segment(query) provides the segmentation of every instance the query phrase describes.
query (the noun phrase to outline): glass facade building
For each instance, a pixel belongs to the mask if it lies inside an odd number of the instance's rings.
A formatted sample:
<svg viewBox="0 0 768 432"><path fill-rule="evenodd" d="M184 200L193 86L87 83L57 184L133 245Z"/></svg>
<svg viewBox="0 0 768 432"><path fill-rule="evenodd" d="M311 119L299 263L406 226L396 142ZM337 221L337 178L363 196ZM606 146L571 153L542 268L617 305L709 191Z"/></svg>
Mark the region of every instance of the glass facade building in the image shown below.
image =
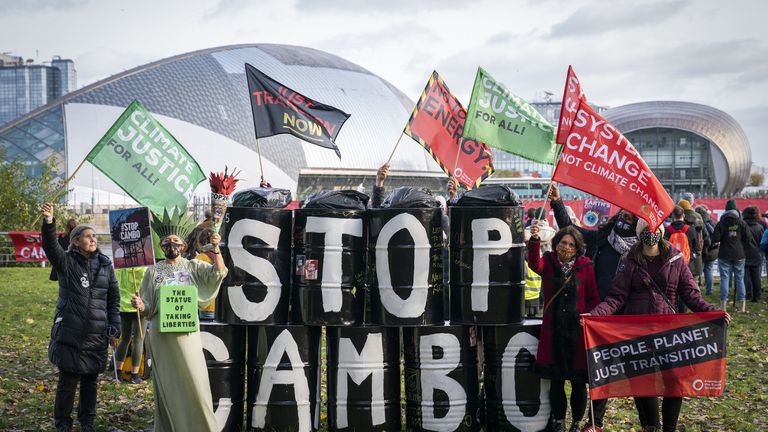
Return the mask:
<svg viewBox="0 0 768 432"><path fill-rule="evenodd" d="M5 149L8 158L21 158L29 168L29 174L39 173L42 162L52 155L62 162L59 175L64 178L75 169L124 109L134 100L138 100L179 140L205 171L222 170L227 166L243 170L241 187L257 186L262 173L262 164L257 154L259 147L265 176L272 184L306 195L321 184L318 176L300 180L300 172L309 168L329 169L350 173L360 169L374 172L389 156L415 103L392 85L364 68L331 54L305 47L265 44L247 44L206 49L166 58L117 74L56 99L17 119L0 126L0 146ZM249 63L274 79L313 99L338 108L351 115L339 132L336 141L342 155L340 160L334 152L308 143L288 134L279 134L256 141L248 88L244 72L244 63ZM417 142L404 136L392 159L393 170L422 173L428 178L439 174L443 187L446 178L439 167ZM82 169L73 179L71 186L105 191L120 194L120 189L97 171ZM358 186L364 177L325 176L323 186ZM66 70L71 64L55 62Z"/></svg>
<svg viewBox="0 0 768 432"><path fill-rule="evenodd" d="M76 89L76 73L73 61L54 56L50 66L37 64L24 64L21 58L5 56L5 60L0 65L0 125L5 124L46 104L55 99Z"/></svg>

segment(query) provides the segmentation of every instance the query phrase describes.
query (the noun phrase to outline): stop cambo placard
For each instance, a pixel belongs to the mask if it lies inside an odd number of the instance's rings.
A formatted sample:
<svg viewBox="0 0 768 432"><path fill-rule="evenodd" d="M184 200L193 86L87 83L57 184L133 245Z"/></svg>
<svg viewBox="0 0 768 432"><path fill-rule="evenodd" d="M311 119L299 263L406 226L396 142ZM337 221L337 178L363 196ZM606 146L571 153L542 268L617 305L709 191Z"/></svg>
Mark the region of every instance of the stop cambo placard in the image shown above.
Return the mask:
<svg viewBox="0 0 768 432"><path fill-rule="evenodd" d="M154 265L154 254L151 235L149 209L145 207L109 211L109 217L110 235L112 240L113 262L116 269Z"/></svg>

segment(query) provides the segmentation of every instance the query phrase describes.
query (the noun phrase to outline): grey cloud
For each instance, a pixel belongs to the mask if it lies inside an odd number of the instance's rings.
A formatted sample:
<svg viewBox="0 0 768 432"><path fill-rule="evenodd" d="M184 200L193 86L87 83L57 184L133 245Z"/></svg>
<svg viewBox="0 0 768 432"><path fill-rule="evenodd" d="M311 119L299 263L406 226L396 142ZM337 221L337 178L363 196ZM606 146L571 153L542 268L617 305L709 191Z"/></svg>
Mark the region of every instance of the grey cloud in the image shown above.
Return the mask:
<svg viewBox="0 0 768 432"><path fill-rule="evenodd" d="M423 0L419 1L407 0L376 0L363 2L359 0L328 0L324 1L312 0L298 0L295 7L299 10L313 9L311 10L328 10L333 9L359 13L392 12L397 12L406 13L414 11L427 10L433 10L438 8L447 9L461 8L466 6L467 2L463 0Z"/></svg>
<svg viewBox="0 0 768 432"><path fill-rule="evenodd" d="M38 12L46 10L68 10L77 9L86 6L92 2L92 0L2 0L0 3L0 9L4 10L7 13L19 12L23 13L30 12Z"/></svg>
<svg viewBox="0 0 768 432"><path fill-rule="evenodd" d="M602 34L613 30L655 25L670 19L687 6L687 0L675 0L673 1L661 1L643 4L620 2L598 2L594 6L581 8L563 21L553 26L550 32L549 36L553 38L559 38Z"/></svg>

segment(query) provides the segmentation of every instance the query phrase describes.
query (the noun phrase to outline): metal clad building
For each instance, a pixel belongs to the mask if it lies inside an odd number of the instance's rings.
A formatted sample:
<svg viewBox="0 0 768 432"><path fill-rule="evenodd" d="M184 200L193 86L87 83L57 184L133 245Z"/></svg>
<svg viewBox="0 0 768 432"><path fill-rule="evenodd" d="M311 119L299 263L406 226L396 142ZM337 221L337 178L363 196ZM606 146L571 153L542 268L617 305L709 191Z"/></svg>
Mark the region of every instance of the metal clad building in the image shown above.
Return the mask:
<svg viewBox="0 0 768 432"><path fill-rule="evenodd" d="M414 102L386 81L363 68L336 56L310 48L268 44L250 44L214 48L182 54L141 66L113 76L66 95L0 128L0 145L7 150L7 157L20 157L28 164L30 174L39 173L40 162L54 155L61 161L60 176L65 177L78 165L125 108L135 99L139 100L187 149L198 161L205 172L224 169L225 164L243 170L243 187L257 186L260 176L255 136L244 66L246 61L283 84L311 98L351 114L336 140L342 156L340 161L333 151L310 144L285 133L259 140L266 178L276 187L282 187L296 191L300 170L309 168L374 169L387 160L414 106ZM404 136L392 162L393 170L438 172L439 168L419 145ZM90 187L92 183L90 170L81 170L74 180L75 186ZM102 177L96 187L118 193L120 189ZM208 186L202 183L197 192L204 193Z"/></svg>
<svg viewBox="0 0 768 432"><path fill-rule="evenodd" d="M638 150L665 187L673 194L688 191L700 194L730 195L740 192L749 177L751 165L751 151L746 135L738 123L726 112L704 105L686 102L666 101L653 101L624 105L606 111L603 116L621 131Z"/></svg>

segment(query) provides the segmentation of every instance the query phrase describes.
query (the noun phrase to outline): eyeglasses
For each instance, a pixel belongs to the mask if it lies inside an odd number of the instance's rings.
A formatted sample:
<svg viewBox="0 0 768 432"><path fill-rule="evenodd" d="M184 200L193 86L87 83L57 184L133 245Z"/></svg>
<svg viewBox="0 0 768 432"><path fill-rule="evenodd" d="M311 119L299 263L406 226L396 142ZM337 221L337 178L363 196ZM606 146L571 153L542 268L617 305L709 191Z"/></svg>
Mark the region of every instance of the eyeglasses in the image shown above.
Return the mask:
<svg viewBox="0 0 768 432"><path fill-rule="evenodd" d="M568 250L575 250L577 246L573 245L560 243L559 245L558 243L558 247Z"/></svg>
<svg viewBox="0 0 768 432"><path fill-rule="evenodd" d="M176 246L180 247L183 246L183 243L181 242L170 240L165 240L161 242L161 246Z"/></svg>

